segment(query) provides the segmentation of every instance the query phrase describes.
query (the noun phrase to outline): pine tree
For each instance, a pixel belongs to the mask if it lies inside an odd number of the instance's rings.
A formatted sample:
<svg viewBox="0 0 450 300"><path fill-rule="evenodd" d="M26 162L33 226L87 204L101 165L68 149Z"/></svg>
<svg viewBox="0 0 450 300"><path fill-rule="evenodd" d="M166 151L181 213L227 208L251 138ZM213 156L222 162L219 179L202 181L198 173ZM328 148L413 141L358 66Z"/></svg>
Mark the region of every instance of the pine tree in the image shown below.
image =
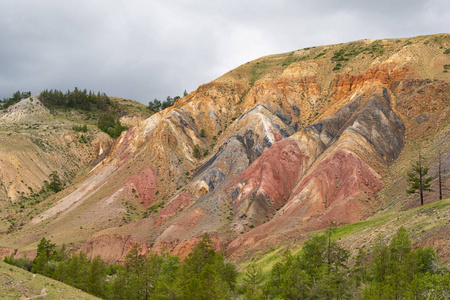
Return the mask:
<svg viewBox="0 0 450 300"><path fill-rule="evenodd" d="M441 151L439 151L438 158L438 180L439 196L439 200L442 200L443 198L443 191L450 191L450 189L444 186L444 182L443 182L445 175L444 176L441 174L445 174L445 168L443 171L442 166L442 155Z"/></svg>
<svg viewBox="0 0 450 300"><path fill-rule="evenodd" d="M40 240L40 241L38 245L37 252L35 259L33 261L33 265L32 272L41 274L48 275L48 263L54 254L56 245L52 243L44 237Z"/></svg>
<svg viewBox="0 0 450 300"><path fill-rule="evenodd" d="M225 263L224 258L221 254L214 251L213 244L208 234L206 232L202 237L202 239L195 247L185 260L180 271L180 287L186 299L230 299L231 290L235 283L237 274L234 265L229 263Z"/></svg>
<svg viewBox="0 0 450 300"><path fill-rule="evenodd" d="M50 181L50 182L48 186L48 189L56 193L62 190L63 186L63 184L59 177L57 172L55 171L54 171L49 175Z"/></svg>
<svg viewBox="0 0 450 300"><path fill-rule="evenodd" d="M144 291L145 280L144 276L145 262L145 256L141 254L141 248L136 243L126 256L124 265L126 270L127 285L126 289L128 294L130 298L134 299L138 299Z"/></svg>
<svg viewBox="0 0 450 300"><path fill-rule="evenodd" d="M158 295L159 299L180 299L182 290L181 292L180 282L181 280L179 275L180 271L180 261L178 256L164 254L163 256L163 260L157 283L155 288L154 295Z"/></svg>
<svg viewBox="0 0 450 300"><path fill-rule="evenodd" d="M393 288L395 295L396 299L401 299L403 294L406 290L409 283L407 279L413 279L408 277L411 273L414 277L414 258L411 264L407 262L410 262L411 243L409 239L409 236L405 228L401 226L393 237L389 246L390 250L390 260L388 274L389 272L389 283Z"/></svg>
<svg viewBox="0 0 450 300"><path fill-rule="evenodd" d="M193 152L193 156L198 159L201 158L201 154L199 145L196 144L194 147Z"/></svg>
<svg viewBox="0 0 450 300"><path fill-rule="evenodd" d="M275 298L279 295L287 289L283 287L286 278L286 274L289 270L294 264L294 263L299 264L299 260L292 255L290 250L286 250L282 256L282 260L274 265L271 271L270 276L267 283L264 288L265 292L273 298Z"/></svg>
<svg viewBox="0 0 450 300"><path fill-rule="evenodd" d="M86 291L90 293L99 297L105 297L106 293L106 280L105 282L106 274L106 268L104 263L100 256L96 256L90 263L87 278L86 287Z"/></svg>
<svg viewBox="0 0 450 300"><path fill-rule="evenodd" d="M161 110L161 101L159 101L159 100L155 98L154 100L149 102L148 108L151 112L155 113Z"/></svg>
<svg viewBox="0 0 450 300"><path fill-rule="evenodd" d="M424 192L431 191L430 184L432 177L427 177L428 173L428 168L424 167L422 163L423 158L419 152L418 159L419 160L412 164L412 172L407 173L408 177L409 189L406 190L407 194L419 193L422 207L424 203Z"/></svg>
<svg viewBox="0 0 450 300"><path fill-rule="evenodd" d="M245 287L246 292L245 293L245 298L248 299L258 299L262 298L262 294L261 292L260 285L263 281L262 272L261 268L253 263L247 267L247 268L244 279L243 279Z"/></svg>
<svg viewBox="0 0 450 300"><path fill-rule="evenodd" d="M114 128L114 132L113 137L115 138L119 137L122 131L123 131L123 127L121 125L119 120L117 120Z"/></svg>
<svg viewBox="0 0 450 300"><path fill-rule="evenodd" d="M156 254L150 252L145 258L143 274L144 279L143 292L144 299L149 299L151 295L153 295L159 279L163 262L163 258Z"/></svg>
<svg viewBox="0 0 450 300"><path fill-rule="evenodd" d="M353 276L356 284L358 286L361 284L365 284L367 279L368 271L368 257L367 253L364 249L360 248L359 247L358 252L358 253L355 259L355 263L352 269Z"/></svg>

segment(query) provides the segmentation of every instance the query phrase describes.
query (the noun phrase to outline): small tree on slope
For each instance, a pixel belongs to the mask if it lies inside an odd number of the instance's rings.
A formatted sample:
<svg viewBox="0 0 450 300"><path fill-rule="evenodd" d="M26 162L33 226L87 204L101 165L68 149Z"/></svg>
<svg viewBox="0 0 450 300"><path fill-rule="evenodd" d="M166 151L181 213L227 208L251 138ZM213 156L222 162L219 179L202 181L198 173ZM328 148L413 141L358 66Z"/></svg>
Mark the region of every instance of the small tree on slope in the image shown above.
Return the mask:
<svg viewBox="0 0 450 300"><path fill-rule="evenodd" d="M418 159L419 160L412 164L412 172L407 173L408 177L409 189L406 190L407 194L419 193L421 203L422 207L424 203L423 196L424 191L431 191L430 184L432 177L427 177L428 173L428 168L424 167L422 163L423 158L419 151Z"/></svg>

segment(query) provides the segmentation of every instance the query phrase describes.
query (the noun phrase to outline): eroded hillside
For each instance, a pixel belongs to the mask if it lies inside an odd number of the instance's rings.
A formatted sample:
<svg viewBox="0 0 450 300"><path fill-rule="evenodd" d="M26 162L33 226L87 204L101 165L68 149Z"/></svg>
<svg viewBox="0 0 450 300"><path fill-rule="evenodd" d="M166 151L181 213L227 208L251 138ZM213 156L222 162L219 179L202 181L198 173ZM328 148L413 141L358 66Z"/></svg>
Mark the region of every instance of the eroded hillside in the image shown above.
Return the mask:
<svg viewBox="0 0 450 300"><path fill-rule="evenodd" d="M43 105L39 99L39 95L34 95L0 111L0 206L1 212L0 235L15 229L28 221L28 217L34 216L38 212L47 207L50 203L40 203L47 195L44 191L45 184L51 181L49 176L52 172L56 172L63 183L67 186L73 181L77 173L93 164L97 163L101 157L105 155L111 146L113 141L108 135L97 128L95 114L91 112L72 109L52 108L51 110ZM144 119L145 114L140 114L137 108L133 109L123 110L126 118ZM128 100L114 98L120 107L125 107ZM74 130L74 126L81 128L84 123L87 131L83 132ZM146 106L131 101L136 106ZM124 120L126 124L132 125L128 120Z"/></svg>
<svg viewBox="0 0 450 300"><path fill-rule="evenodd" d="M134 243L140 243L143 250L168 251L185 257L204 231L212 233L215 245L234 259L250 256L263 249L300 242L304 233L324 228L332 220L341 225L363 220L373 215L404 210L418 205L417 198L405 196L405 175L420 146L428 161L433 176L437 173L437 152L441 152L445 183L449 185L450 76L447 71L450 61L450 34L395 40L365 40L343 44L303 49L289 53L264 57L240 66L176 102L174 106L152 116L121 135L103 160L85 175L81 181L70 186L53 200L53 205L35 217L18 232L4 236L0 241L5 253L32 254L38 240L46 235L58 243L64 242L93 256L99 254L109 261L121 261ZM438 229L450 233L450 224L444 223ZM426 201L436 201L436 194L431 194Z"/></svg>

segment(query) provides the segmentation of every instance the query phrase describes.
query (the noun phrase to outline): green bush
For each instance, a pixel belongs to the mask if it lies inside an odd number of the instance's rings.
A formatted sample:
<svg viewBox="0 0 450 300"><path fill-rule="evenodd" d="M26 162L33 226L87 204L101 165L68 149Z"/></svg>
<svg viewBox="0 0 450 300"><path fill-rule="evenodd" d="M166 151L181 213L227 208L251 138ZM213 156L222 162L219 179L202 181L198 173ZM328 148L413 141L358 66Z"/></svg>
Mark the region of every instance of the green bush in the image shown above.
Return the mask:
<svg viewBox="0 0 450 300"><path fill-rule="evenodd" d="M73 130L79 132L87 132L87 126L85 123L83 126L79 125L76 125L72 127Z"/></svg>
<svg viewBox="0 0 450 300"><path fill-rule="evenodd" d="M56 193L62 190L63 188L63 183L60 178L57 172L55 171L54 171L49 175L50 182L47 187L48 189Z"/></svg>
<svg viewBox="0 0 450 300"><path fill-rule="evenodd" d="M200 159L201 157L200 147L196 144L193 149L193 155L195 158Z"/></svg>
<svg viewBox="0 0 450 300"><path fill-rule="evenodd" d="M116 138L120 136L121 132L127 130L127 128L126 127L121 125L120 121L116 115L112 112L107 112L100 115L97 124L99 129L110 135L112 138Z"/></svg>

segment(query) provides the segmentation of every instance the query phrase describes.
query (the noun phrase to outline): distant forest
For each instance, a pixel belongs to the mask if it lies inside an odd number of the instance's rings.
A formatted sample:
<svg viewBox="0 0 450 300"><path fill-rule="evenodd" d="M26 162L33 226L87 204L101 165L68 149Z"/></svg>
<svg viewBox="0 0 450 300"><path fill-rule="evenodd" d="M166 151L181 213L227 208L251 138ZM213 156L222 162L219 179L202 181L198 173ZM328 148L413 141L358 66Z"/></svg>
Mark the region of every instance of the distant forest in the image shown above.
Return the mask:
<svg viewBox="0 0 450 300"><path fill-rule="evenodd" d="M57 107L62 108L66 107L71 108L75 108L87 111L100 110L104 111L108 110L114 110L116 107L115 103L110 100L108 96L104 93L99 92L96 94L90 90L89 92L85 89L81 90L75 87L73 91L68 90L66 93L58 90L45 90L40 93L39 98L43 105L47 107Z"/></svg>
<svg viewBox="0 0 450 300"><path fill-rule="evenodd" d="M83 111L98 113L97 124L98 128L114 138L119 137L122 131L129 129L122 125L119 120L120 114L120 109L116 103L110 100L110 98L104 93L98 92L96 95L93 91L81 90L75 87L73 91L68 90L66 93L58 90L45 90L40 93L39 98L43 105L49 108L72 108L79 109Z"/></svg>
<svg viewBox="0 0 450 300"><path fill-rule="evenodd" d="M85 89L82 90L75 87L73 91L69 90L65 93L59 90L44 90L39 95L39 99L44 106L50 109L76 109L81 111L90 112L97 116L97 124L98 128L110 135L113 138L120 136L121 132L128 129L120 123L120 107L114 102L104 93L88 91ZM31 92L24 92L16 91L11 98L5 98L0 101L0 108L5 109L17 103L21 100L31 96Z"/></svg>
<svg viewBox="0 0 450 300"><path fill-rule="evenodd" d="M120 123L119 119L120 115L120 107L114 102L104 93L88 91L85 89L82 90L75 87L73 91L62 92L61 90L46 89L39 94L39 99L45 107L52 109L71 108L94 113L98 113L98 128L107 133L113 138L120 136L121 132L128 129ZM173 106L180 96L171 97L169 95L164 102L157 99L150 101L147 107L151 113L155 113L166 108ZM0 101L0 109L5 109L17 103L21 100L31 96L31 92L24 92L16 91L11 98L5 98ZM188 95L185 90L183 96Z"/></svg>
<svg viewBox="0 0 450 300"><path fill-rule="evenodd" d="M175 255L150 253L144 256L136 244L127 256L123 265L108 265L98 256L91 260L84 253L68 255L64 245L57 251L55 244L44 238L39 243L36 257L33 261L23 258L6 257L4 261L32 272L42 274L68 284L104 299L298 299L450 299L450 271L441 266L434 250L430 247L413 250L406 228L401 227L388 243L384 237L379 236L368 250L360 249L356 257L351 257L349 251L343 248L333 238L333 229L331 225L324 234L317 234L304 243L299 253L294 255L286 249L279 260L271 267L269 272L263 272L260 266L250 262L239 275L236 266L226 261L223 255L214 251L213 244L208 234L204 234L202 239L183 262Z"/></svg>

